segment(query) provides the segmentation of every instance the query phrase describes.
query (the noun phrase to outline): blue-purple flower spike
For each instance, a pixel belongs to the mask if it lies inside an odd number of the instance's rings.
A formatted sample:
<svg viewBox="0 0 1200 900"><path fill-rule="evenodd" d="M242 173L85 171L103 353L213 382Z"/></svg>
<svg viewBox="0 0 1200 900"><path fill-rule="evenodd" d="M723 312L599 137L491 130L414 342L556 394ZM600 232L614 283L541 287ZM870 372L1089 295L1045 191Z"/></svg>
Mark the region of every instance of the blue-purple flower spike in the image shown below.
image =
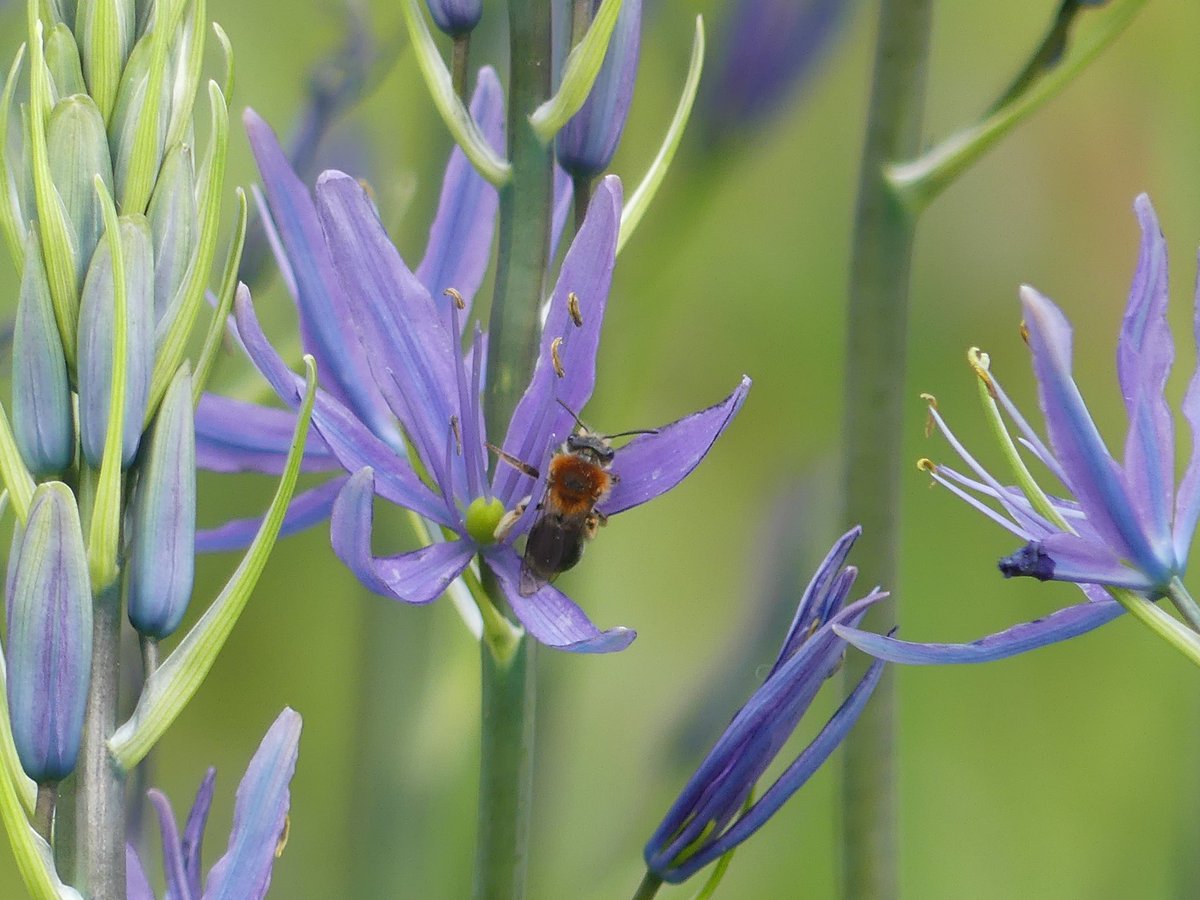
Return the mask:
<svg viewBox="0 0 1200 900"><path fill-rule="evenodd" d="M26 774L39 783L60 781L74 770L78 756L91 671L92 645L92 599L85 550L75 499L68 485L49 481L36 489L8 587L7 695L17 753Z"/></svg>
<svg viewBox="0 0 1200 900"><path fill-rule="evenodd" d="M986 355L972 350L972 363L987 390L988 404L1008 415L1024 448L1063 484L1066 496L1059 498L1042 491L1022 467L1022 488L1006 486L990 474L955 438L931 400L931 417L970 470L970 475L924 461L935 480L1027 543L999 562L1002 574L1078 583L1088 601L968 644L916 644L842 629L845 639L880 658L909 663L972 662L1002 658L1084 633L1120 615L1123 607L1104 590L1132 590L1152 599L1168 594L1189 614L1179 588L1200 511L1200 367L1193 374L1182 407L1192 431L1192 453L1177 489L1175 484L1174 421L1164 391L1175 353L1167 317L1167 248L1148 197L1140 195L1134 205L1142 233L1141 248L1118 341L1117 372L1129 422L1122 463L1113 457L1093 420L1072 373L1072 327L1060 308L1029 286L1021 289L1024 320L1049 441L1043 441L1017 410L990 371ZM1200 340L1200 293L1197 297L1197 336Z"/></svg>
<svg viewBox="0 0 1200 900"><path fill-rule="evenodd" d="M634 90L639 56L642 10L642 0L624 0L603 63L589 96L581 109L567 122L556 138L557 161L574 178L590 179L602 173L609 165L617 149L626 121ZM599 0L593 0L593 10L599 6Z"/></svg>
<svg viewBox="0 0 1200 900"><path fill-rule="evenodd" d="M803 718L823 683L839 669L846 644L834 632L834 626L856 624L871 605L888 596L878 590L847 606L846 602L857 571L844 563L861 530L854 528L835 543L806 589L778 656L762 684L733 719L681 793L645 847L645 860L650 871L666 882L680 883L751 836L816 772L853 726L882 674L883 662L874 663L820 732L765 792L746 809L747 801L759 780Z"/></svg>
<svg viewBox="0 0 1200 900"><path fill-rule="evenodd" d="M201 784L181 838L169 800L157 790L149 792L159 818L167 896L194 898L198 900L262 900L269 888L274 863L283 851L290 798L289 785L296 766L302 719L294 710L285 709L268 730L239 784L227 850L209 871L202 890L201 846L213 794L215 770L210 770ZM137 851L127 848L127 895L130 900L156 900Z"/></svg>

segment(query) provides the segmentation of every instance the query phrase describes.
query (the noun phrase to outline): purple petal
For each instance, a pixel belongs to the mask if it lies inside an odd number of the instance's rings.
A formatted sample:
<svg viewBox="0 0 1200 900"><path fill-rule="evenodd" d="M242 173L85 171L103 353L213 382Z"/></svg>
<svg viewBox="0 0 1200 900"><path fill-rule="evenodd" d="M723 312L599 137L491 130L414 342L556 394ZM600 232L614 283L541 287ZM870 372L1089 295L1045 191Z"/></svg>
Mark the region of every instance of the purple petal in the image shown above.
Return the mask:
<svg viewBox="0 0 1200 900"><path fill-rule="evenodd" d="M190 891L190 897L201 898L202 862L202 849L204 833L213 797L216 769L210 767L201 783L188 816L182 840L183 865Z"/></svg>
<svg viewBox="0 0 1200 900"><path fill-rule="evenodd" d="M185 900L189 900L193 896L189 890L184 864L181 842L172 808L166 796L156 789L150 789L147 794L156 812L159 822L163 856L163 866L168 895Z"/></svg>
<svg viewBox="0 0 1200 900"><path fill-rule="evenodd" d="M573 206L574 196L572 179L562 167L556 164L554 168L553 193L553 203L551 229L551 242L549 252L549 259L556 259L558 247L565 229Z"/></svg>
<svg viewBox="0 0 1200 900"><path fill-rule="evenodd" d="M423 604L436 600L467 566L476 551L475 545L465 539L433 544L419 550L390 557L374 557L371 552L374 489L373 472L367 467L352 475L341 491L334 505L331 522L332 546L338 558L372 591L412 604Z"/></svg>
<svg viewBox="0 0 1200 900"><path fill-rule="evenodd" d="M333 507L334 499L350 476L338 476L316 487L297 493L288 508L279 536L283 537L300 532L328 518ZM217 552L244 549L252 542L262 524L263 516L232 520L215 528L198 530L196 534L196 552Z"/></svg>
<svg viewBox="0 0 1200 900"><path fill-rule="evenodd" d="M126 843L126 900L156 900L155 896L138 855L133 846Z"/></svg>
<svg viewBox="0 0 1200 900"><path fill-rule="evenodd" d="M460 417L457 401L455 367L462 365L460 348L455 347L427 290L408 269L381 224L376 209L359 183L343 173L326 171L317 184L318 209L336 266L353 301L350 308L377 384L437 482L445 482L440 469L452 419Z"/></svg>
<svg viewBox="0 0 1200 900"><path fill-rule="evenodd" d="M368 429L345 406L318 388L313 410L313 422L332 451L349 472L369 465L375 470L377 491L381 496L440 524L450 524L444 503L426 487L407 463ZM294 409L300 406L302 380L288 369L264 335L255 315L248 291L240 290L234 304L238 334L252 360L285 403Z"/></svg>
<svg viewBox="0 0 1200 900"><path fill-rule="evenodd" d="M667 873L665 880L674 883L682 882L700 869L749 838L773 816L791 796L805 784L840 744L856 722L882 676L884 664L878 660L871 667L819 733L753 806L716 840Z"/></svg>
<svg viewBox="0 0 1200 900"><path fill-rule="evenodd" d="M571 599L548 583L529 596L522 596L519 589L520 558L509 547L494 547L485 552L486 561L495 574L514 613L524 626L540 643L562 651L581 653L606 653L624 650L636 637L636 632L629 628L618 627L601 632Z"/></svg>
<svg viewBox="0 0 1200 900"><path fill-rule="evenodd" d="M1176 500L1173 541L1176 560L1180 563L1181 571L1187 558L1200 514L1200 361L1190 380L1181 408L1190 425L1192 444L1192 452L1178 490ZM1200 259L1198 259L1195 294L1193 327L1196 345L1200 349Z"/></svg>
<svg viewBox="0 0 1200 900"><path fill-rule="evenodd" d="M915 665L976 663L1004 659L1084 634L1111 621L1123 613L1124 609L1116 600L1099 599L1068 607L1036 620L1019 624L1005 630L969 643L921 643L905 641L845 626L835 626L834 631L850 644L879 659L890 662Z"/></svg>
<svg viewBox="0 0 1200 900"><path fill-rule="evenodd" d="M530 383L513 413L502 449L521 460L538 459L552 440L565 438L573 429L572 411L578 414L590 398L594 387L596 354L614 266L621 207L621 182L614 176L606 176L597 186L584 221L564 259L543 329L540 354ZM503 465L497 469L495 494L509 507L520 496L518 488L524 476L511 467ZM576 326L569 311L569 294L577 295L582 324ZM557 338L563 338L557 352L564 371L562 379L556 374L551 348Z"/></svg>
<svg viewBox="0 0 1200 900"><path fill-rule="evenodd" d="M233 820L227 852L212 867L203 896L204 900L261 900L270 885L272 868L281 846L290 799L289 786L296 764L302 717L286 707L269 729L253 758L237 790Z"/></svg>
<svg viewBox="0 0 1200 900"><path fill-rule="evenodd" d="M197 466L211 471L226 472L254 471L277 475L282 473L292 440L296 422L295 413L209 393L203 393L195 414ZM301 471L312 472L337 470L343 467L317 432L309 430Z"/></svg>
<svg viewBox="0 0 1200 900"><path fill-rule="evenodd" d="M468 304L462 315L469 315L470 304L482 281L489 262L498 200L497 191L476 172L461 149L455 145L446 168L437 212L432 225L424 257L417 269L416 276L427 289L436 304L442 302L444 292L448 287L457 290ZM503 91L494 68L487 66L480 69L471 105L471 114L490 144L501 154L506 153L504 129L505 108ZM448 326L448 315L442 319Z"/></svg>
<svg viewBox="0 0 1200 900"><path fill-rule="evenodd" d="M1119 469L1109 453L1087 409L1071 374L1071 327L1059 309L1051 301L1026 286L1021 294L1040 397L1052 445L1089 522L1118 555L1130 561L1164 584L1170 579L1170 568L1157 557L1146 536L1141 519L1127 490Z"/></svg>
<svg viewBox="0 0 1200 900"><path fill-rule="evenodd" d="M1020 550L999 561L999 569L1005 577L1028 576L1043 581L1051 580L1084 584L1097 584L1128 588L1139 591L1152 591L1156 584L1142 572L1121 564L1106 545L1084 539L1075 535L1059 532L1029 543Z"/></svg>
<svg viewBox="0 0 1200 900"><path fill-rule="evenodd" d="M386 439L395 436L395 427L376 387L353 328L344 288L335 270L309 190L293 170L271 127L249 108L242 117L262 177L271 217L295 281L297 304L305 347L316 359L323 384L334 388L335 395L344 400L375 434Z"/></svg>
<svg viewBox="0 0 1200 900"><path fill-rule="evenodd" d="M748 377L744 377L735 391L720 403L663 427L657 433L638 436L617 452L613 471L620 477L603 505L605 514L613 515L655 498L678 484L698 465L740 408L752 383Z"/></svg>
<svg viewBox="0 0 1200 900"><path fill-rule="evenodd" d="M1173 556L1170 533L1174 488L1174 431L1171 411L1165 399L1164 391L1174 356L1174 347L1167 319L1168 294L1166 245L1148 197L1143 193L1134 201L1142 232L1141 250L1118 343L1118 374L1130 421L1123 468L1132 497L1139 503L1143 516L1161 556Z"/></svg>

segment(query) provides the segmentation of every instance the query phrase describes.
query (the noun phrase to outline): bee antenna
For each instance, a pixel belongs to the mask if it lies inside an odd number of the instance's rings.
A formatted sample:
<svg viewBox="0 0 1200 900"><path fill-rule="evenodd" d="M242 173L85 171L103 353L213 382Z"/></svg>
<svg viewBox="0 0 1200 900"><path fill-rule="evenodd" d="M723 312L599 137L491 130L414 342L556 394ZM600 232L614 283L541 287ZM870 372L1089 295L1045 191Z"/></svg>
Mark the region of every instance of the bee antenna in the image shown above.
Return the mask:
<svg viewBox="0 0 1200 900"><path fill-rule="evenodd" d="M641 429L637 430L632 430L604 436L606 440L628 436L641 435L647 434L655 435L660 432L656 429Z"/></svg>
<svg viewBox="0 0 1200 900"><path fill-rule="evenodd" d="M568 412L578 427L585 433L589 431L587 427L580 419L577 414L560 399L556 396L555 400L564 410Z"/></svg>

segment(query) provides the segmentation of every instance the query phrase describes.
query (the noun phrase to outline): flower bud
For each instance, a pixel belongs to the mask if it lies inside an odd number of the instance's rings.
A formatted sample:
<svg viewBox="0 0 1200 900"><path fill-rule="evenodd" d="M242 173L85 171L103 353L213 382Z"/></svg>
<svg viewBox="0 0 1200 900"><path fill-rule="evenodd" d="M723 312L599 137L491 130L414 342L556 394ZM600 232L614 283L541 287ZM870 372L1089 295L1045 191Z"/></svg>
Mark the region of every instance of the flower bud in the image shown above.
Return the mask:
<svg viewBox="0 0 1200 900"><path fill-rule="evenodd" d="M49 287L44 268L37 229L30 229L27 237L24 267L13 337L12 429L23 460L33 474L38 475L63 471L72 463L75 441L72 413L72 401L63 347L53 310Z"/></svg>
<svg viewBox="0 0 1200 900"><path fill-rule="evenodd" d="M79 3L74 29L79 47L82 65L91 94L106 117L110 115L114 104L120 75L132 46L137 17L135 0L90 0ZM115 23L115 36L107 33L108 23Z"/></svg>
<svg viewBox="0 0 1200 900"><path fill-rule="evenodd" d="M153 181L152 173L158 172L170 119L170 81L164 78L157 97L148 96L155 57L153 44L156 39L153 33L147 33L135 46L122 75L119 91L109 125L114 155L113 166L118 207L128 212L145 212L145 198ZM151 103L158 106L157 132L152 146L139 146L137 137ZM135 166L141 166L143 178L150 177L137 187L139 194L132 209L128 197ZM149 154L149 158L135 158L139 154Z"/></svg>
<svg viewBox="0 0 1200 900"><path fill-rule="evenodd" d="M102 459L109 417L114 335L114 291L112 257L107 232L101 239L89 268L82 295L78 334L78 356L79 427L83 454L89 464L98 468ZM154 359L153 296L153 272L150 229L144 215L121 216L120 229L126 285L127 327L127 363L123 439L122 466L129 466L137 452L147 403Z"/></svg>
<svg viewBox="0 0 1200 900"><path fill-rule="evenodd" d="M63 98L76 94L86 94L86 87L83 77L78 49L73 35L68 27L61 22L50 29L45 41L45 60L51 76L55 97Z"/></svg>
<svg viewBox="0 0 1200 900"><path fill-rule="evenodd" d="M198 224L191 150L187 145L177 145L165 158L147 213L152 233L155 275L154 294L155 322L159 321L169 307L189 267L198 239Z"/></svg>
<svg viewBox="0 0 1200 900"><path fill-rule="evenodd" d="M139 633L162 639L177 630L192 594L194 570L196 489L195 444L190 367L185 363L177 372L159 409L135 490L129 527L132 535L128 576L128 616Z"/></svg>
<svg viewBox="0 0 1200 900"><path fill-rule="evenodd" d="M577 178L591 178L603 172L612 160L624 128L634 88L639 55L642 0L624 0L603 62L590 94L582 107L559 132L556 145L558 161L568 173ZM597 0L593 4L593 12L599 4Z"/></svg>
<svg viewBox="0 0 1200 900"><path fill-rule="evenodd" d="M47 142L51 176L61 198L75 238L73 251L77 283L82 283L104 227L102 210L94 184L94 175L100 174L111 194L112 182L108 140L103 119L93 100L83 93L61 99L52 110L47 129Z"/></svg>
<svg viewBox="0 0 1200 900"><path fill-rule="evenodd" d="M92 602L84 544L75 499L69 487L59 482L47 482L36 489L12 579L8 628L8 673L7 693L15 744L22 767L38 783L59 781L73 771L78 754L90 679L92 648Z"/></svg>
<svg viewBox="0 0 1200 900"><path fill-rule="evenodd" d="M462 36L471 32L482 18L482 0L427 0L428 7L436 25L445 33L452 37Z"/></svg>

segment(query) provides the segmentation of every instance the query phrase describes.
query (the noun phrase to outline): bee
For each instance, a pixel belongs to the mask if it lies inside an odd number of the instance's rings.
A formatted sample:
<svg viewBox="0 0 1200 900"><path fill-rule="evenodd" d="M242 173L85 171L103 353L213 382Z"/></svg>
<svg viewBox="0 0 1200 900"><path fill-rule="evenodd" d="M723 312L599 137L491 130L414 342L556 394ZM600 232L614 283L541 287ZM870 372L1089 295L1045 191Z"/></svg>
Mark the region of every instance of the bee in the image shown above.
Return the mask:
<svg viewBox="0 0 1200 900"><path fill-rule="evenodd" d="M611 468L617 452L609 442L615 438L641 434L656 434L655 430L638 430L609 435L591 433L572 412L579 430L570 435L550 459L544 496L536 507L537 515L526 538L519 580L519 591L522 596L530 596L560 574L574 567L582 557L585 546L607 522L607 517L599 508L620 478ZM535 478L539 476L538 470L493 447L506 462ZM526 504L522 503L513 512L513 521L523 513Z"/></svg>

